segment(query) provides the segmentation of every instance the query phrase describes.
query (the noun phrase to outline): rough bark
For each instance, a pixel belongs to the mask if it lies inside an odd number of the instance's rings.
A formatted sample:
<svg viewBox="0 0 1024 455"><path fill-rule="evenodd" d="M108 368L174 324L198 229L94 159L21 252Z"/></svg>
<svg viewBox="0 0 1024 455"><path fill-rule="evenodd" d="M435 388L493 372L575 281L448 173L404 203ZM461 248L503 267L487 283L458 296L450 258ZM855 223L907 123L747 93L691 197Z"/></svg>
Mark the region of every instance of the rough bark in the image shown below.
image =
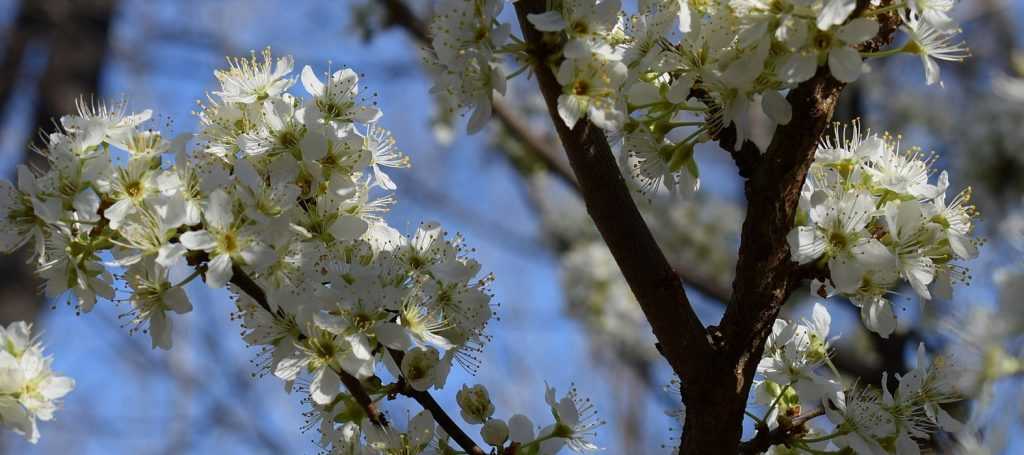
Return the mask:
<svg viewBox="0 0 1024 455"><path fill-rule="evenodd" d="M776 129L772 141L763 155L755 156L756 150L748 141L733 155L745 181L747 213L742 230L732 296L719 326L710 328L713 354L699 370L702 376L699 380L683 383L683 395L687 410L681 449L682 454L736 453L742 436L742 423L756 367L763 354L765 340L782 306L805 277L791 259L786 237L792 227L801 189L819 140L829 123L845 84L834 79L826 67L821 67L814 77L791 90L787 97L793 109L793 117L789 123ZM880 35L863 46L865 50L875 50L889 42L897 24L894 15L882 15ZM720 141L727 150L732 150L732 137L726 136ZM857 11L861 11L869 4L862 0Z"/></svg>
<svg viewBox="0 0 1024 455"><path fill-rule="evenodd" d="M684 383L684 400L688 408L681 453L736 453L741 436L744 413L755 368L762 355L765 340L783 304L799 281L795 264L790 259L786 236L791 228L802 186L819 138L827 126L843 85L831 77L823 67L815 77L792 90L787 97L793 108L793 119L788 125L778 128L768 149L751 171L745 185L748 210L743 227L732 296L719 327L710 329L715 353L699 371L703 377Z"/></svg>

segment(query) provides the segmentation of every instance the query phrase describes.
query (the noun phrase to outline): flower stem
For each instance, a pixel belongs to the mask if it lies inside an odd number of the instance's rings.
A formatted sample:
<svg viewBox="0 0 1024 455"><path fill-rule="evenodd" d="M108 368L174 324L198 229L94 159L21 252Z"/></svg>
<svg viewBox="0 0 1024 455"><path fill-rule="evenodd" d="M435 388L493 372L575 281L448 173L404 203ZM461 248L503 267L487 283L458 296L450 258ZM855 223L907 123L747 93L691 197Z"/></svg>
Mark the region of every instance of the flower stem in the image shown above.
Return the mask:
<svg viewBox="0 0 1024 455"><path fill-rule="evenodd" d="M873 52L861 52L861 56L868 58L879 58L892 56L897 55L904 52L904 48L902 47Z"/></svg>
<svg viewBox="0 0 1024 455"><path fill-rule="evenodd" d="M773 401L765 413L764 417L760 420L765 421L771 413L778 404L785 394L791 387L791 383L786 385L780 391L778 395Z"/></svg>
<svg viewBox="0 0 1024 455"><path fill-rule="evenodd" d="M205 266L201 266L196 268L192 273L180 282L172 286L176 288L178 287L182 287L190 282L200 275L204 272L206 268Z"/></svg>

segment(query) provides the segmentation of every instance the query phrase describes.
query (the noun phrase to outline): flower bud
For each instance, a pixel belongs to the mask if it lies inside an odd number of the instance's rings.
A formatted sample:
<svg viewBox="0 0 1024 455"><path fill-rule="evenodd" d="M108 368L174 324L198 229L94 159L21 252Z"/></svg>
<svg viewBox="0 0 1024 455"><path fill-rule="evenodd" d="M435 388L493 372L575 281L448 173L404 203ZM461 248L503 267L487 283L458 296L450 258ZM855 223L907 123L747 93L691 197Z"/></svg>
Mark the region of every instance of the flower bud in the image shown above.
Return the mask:
<svg viewBox="0 0 1024 455"><path fill-rule="evenodd" d="M478 424L483 423L493 415L495 408L490 399L487 389L482 385L477 385L470 387L463 385L462 389L458 392L456 398L461 410L461 415L466 422L472 424Z"/></svg>
<svg viewBox="0 0 1024 455"><path fill-rule="evenodd" d="M482 428L480 433L484 441L491 446L498 446L504 443L508 439L509 433L509 429L506 423L500 419L491 419L486 422Z"/></svg>

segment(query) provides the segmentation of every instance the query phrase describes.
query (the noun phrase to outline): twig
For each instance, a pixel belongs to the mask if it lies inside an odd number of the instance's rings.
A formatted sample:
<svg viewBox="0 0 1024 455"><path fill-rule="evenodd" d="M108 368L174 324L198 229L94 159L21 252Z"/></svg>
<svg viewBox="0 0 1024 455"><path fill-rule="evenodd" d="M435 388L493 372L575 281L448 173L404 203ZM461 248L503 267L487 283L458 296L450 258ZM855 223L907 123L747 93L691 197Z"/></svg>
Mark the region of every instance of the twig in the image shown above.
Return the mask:
<svg viewBox="0 0 1024 455"><path fill-rule="evenodd" d="M381 412L358 379L339 367L334 370L355 400L363 409L369 419L378 426L384 427L388 425L386 418ZM282 317L279 313L272 310L262 288L238 266L234 264L232 277L230 282L255 300L257 304L275 318Z"/></svg>
<svg viewBox="0 0 1024 455"><path fill-rule="evenodd" d="M478 455L484 455L485 453L473 440L469 435L465 433L428 392L416 390L407 385L398 393L412 398L424 408L430 411L435 420L458 445L469 454ZM400 366L404 357L404 352L389 348L388 352L396 363Z"/></svg>

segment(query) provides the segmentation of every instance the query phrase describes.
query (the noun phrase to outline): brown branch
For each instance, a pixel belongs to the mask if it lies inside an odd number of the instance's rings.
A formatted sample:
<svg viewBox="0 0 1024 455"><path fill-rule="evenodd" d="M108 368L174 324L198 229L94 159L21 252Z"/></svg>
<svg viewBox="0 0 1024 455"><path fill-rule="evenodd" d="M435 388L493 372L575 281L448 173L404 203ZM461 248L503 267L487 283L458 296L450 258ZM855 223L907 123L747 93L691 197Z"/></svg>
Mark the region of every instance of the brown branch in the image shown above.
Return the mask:
<svg viewBox="0 0 1024 455"><path fill-rule="evenodd" d="M808 431L806 423L815 418L824 415L824 408L818 408L811 412L792 418L781 416L779 420L779 425L771 431L766 425L758 425L757 432L753 438L740 444L738 453L742 455L754 455L763 453L774 445L787 444L796 438L805 435Z"/></svg>
<svg viewBox="0 0 1024 455"><path fill-rule="evenodd" d="M801 189L821 135L827 126L844 85L833 78L826 67L822 67L813 78L792 89L787 97L793 109L793 118L787 125L777 128L770 145L755 167L740 170L749 174L744 187L749 209L743 227L732 296L718 328L712 330L715 354L701 371L700 379L684 385L684 396L688 409L681 450L683 454L736 453L741 435L745 409L756 366L763 354L764 342L782 306L801 281L796 264L791 261L786 237L792 226ZM867 46L876 47L888 43L896 26L895 21L882 15L882 32Z"/></svg>
<svg viewBox="0 0 1024 455"><path fill-rule="evenodd" d="M379 426L387 426L387 421L358 379L340 368L335 371L352 396L363 409L369 419ZM230 283L256 301L259 306L274 318L283 317L280 313L272 309L262 288L238 265L233 265L233 271ZM196 267L204 267L208 259L208 254L204 252L190 252L187 257L189 265Z"/></svg>
<svg viewBox="0 0 1024 455"><path fill-rule="evenodd" d="M547 63L554 50L544 45L544 36L525 18L529 14L545 12L545 0L520 0L515 6L525 40L529 45L535 75L549 112L578 181L580 191L588 211L609 248L652 327L661 351L679 376L687 380L710 351L704 328L690 304L679 278L660 249L632 199L630 192L620 172L607 140L601 130L588 121L580 121L570 130L557 114L557 99L563 90Z"/></svg>
<svg viewBox="0 0 1024 455"><path fill-rule="evenodd" d="M791 91L788 98L793 107L793 119L788 125L778 128L768 149L755 169L751 169L745 186L748 208L743 227L732 296L718 329L712 329L717 353L701 372L705 374L699 380L684 384L684 396L688 409L681 452L686 454L709 453L735 453L741 436L744 411L756 366L763 352L764 341L781 307L797 284L793 277L796 266L790 259L786 236L791 227L801 189L819 137L826 127L842 86L822 67L816 76Z"/></svg>

